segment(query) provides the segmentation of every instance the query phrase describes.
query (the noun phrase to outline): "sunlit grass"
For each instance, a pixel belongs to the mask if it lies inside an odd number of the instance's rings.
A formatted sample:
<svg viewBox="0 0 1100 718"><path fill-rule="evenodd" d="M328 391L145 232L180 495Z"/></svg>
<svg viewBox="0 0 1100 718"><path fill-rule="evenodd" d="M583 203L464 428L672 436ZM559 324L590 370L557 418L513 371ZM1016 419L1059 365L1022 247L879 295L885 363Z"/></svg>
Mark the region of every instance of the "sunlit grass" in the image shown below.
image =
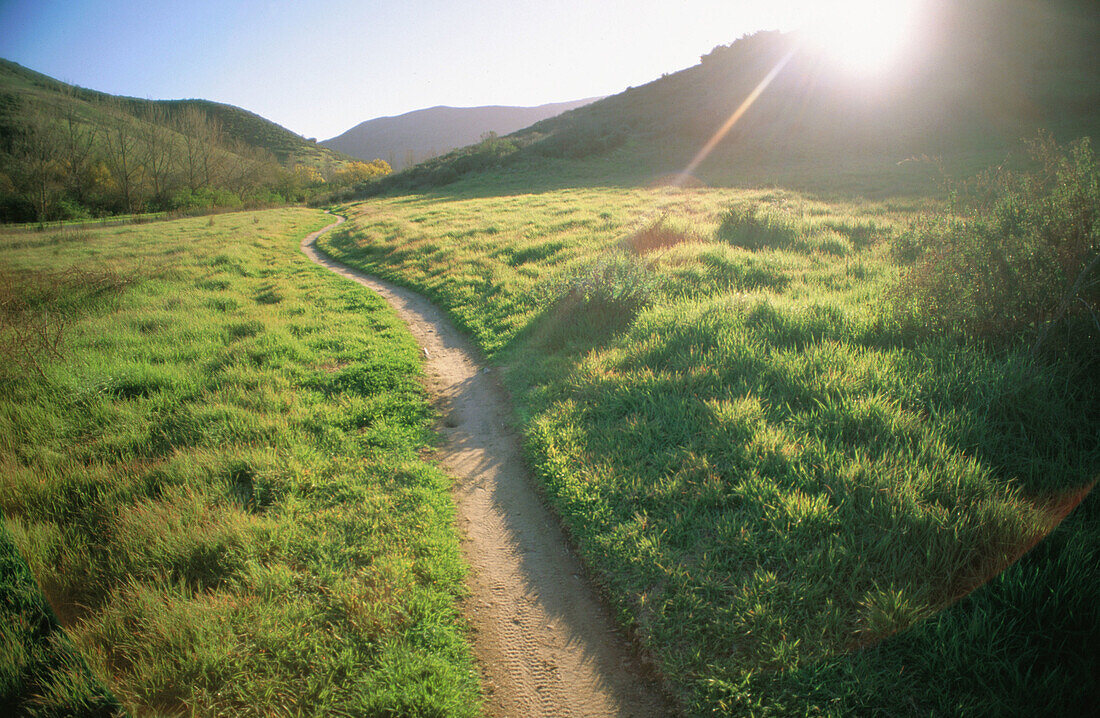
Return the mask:
<svg viewBox="0 0 1100 718"><path fill-rule="evenodd" d="M43 362L45 374L4 372L0 410L0 501L5 529L56 613L75 651L25 625L38 611L5 603L4 705L65 715L104 694L79 668L78 654L127 709L139 714L475 715L480 692L455 602L464 589L447 477L419 456L432 439L415 342L379 298L310 264L297 248L301 237L332 219L314 210L281 210L83 232L72 241L29 242L32 233L0 238L5 271L110 267L133 278L131 286L84 303L67 328L61 356ZM9 573L3 590L35 595Z"/></svg>
<svg viewBox="0 0 1100 718"><path fill-rule="evenodd" d="M892 312L890 299L898 274L889 245L929 203L825 203L786 191L577 189L507 196L464 197L460 186L454 194L380 198L348 208L352 221L322 244L336 258L421 290L443 305L507 373L518 402L530 461L585 558L608 589L619 615L653 654L690 713L998 713L1027 706L1073 711L1088 703L1094 658L1059 669L1058 651L1080 654L1095 636L1097 594L1095 509L1085 506L1034 555L1000 574L1059 523L1058 497L1083 495L1100 468L1100 444L1093 391L1058 367L1036 364L1020 353L932 335ZM939 680L944 674L981 676L981 680ZM1048 601L1077 613L1060 618ZM1018 646L1007 658L996 645Z"/></svg>

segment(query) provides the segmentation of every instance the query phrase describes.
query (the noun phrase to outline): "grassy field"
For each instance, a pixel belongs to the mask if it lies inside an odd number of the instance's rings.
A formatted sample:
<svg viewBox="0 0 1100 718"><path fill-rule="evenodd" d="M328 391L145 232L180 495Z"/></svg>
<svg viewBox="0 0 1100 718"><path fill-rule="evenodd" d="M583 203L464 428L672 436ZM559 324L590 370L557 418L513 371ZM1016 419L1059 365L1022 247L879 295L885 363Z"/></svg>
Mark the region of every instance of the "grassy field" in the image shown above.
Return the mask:
<svg viewBox="0 0 1100 718"><path fill-rule="evenodd" d="M421 456L433 440L415 343L379 298L314 266L298 250L298 241L332 219L314 210L289 209L166 222L148 226L0 236L0 312L4 358L0 366L0 563L0 712L14 715L207 714L236 715L477 715L480 689L455 602L465 589L446 477Z"/></svg>
<svg viewBox="0 0 1100 718"><path fill-rule="evenodd" d="M348 206L349 224L322 240L323 249L340 260L424 292L447 310L508 373L532 466L621 619L652 654L689 715L974 715L1083 714L1098 699L1096 643L1100 624L1100 531L1095 497L1073 510L1100 472L1100 424L1095 385L1069 367L1030 359L1024 349L992 345L929 329L895 311L900 266L891 247L917 217L945 209L931 200L829 203L781 190L585 188L523 192L510 185L496 195L485 177L442 193L381 198Z"/></svg>

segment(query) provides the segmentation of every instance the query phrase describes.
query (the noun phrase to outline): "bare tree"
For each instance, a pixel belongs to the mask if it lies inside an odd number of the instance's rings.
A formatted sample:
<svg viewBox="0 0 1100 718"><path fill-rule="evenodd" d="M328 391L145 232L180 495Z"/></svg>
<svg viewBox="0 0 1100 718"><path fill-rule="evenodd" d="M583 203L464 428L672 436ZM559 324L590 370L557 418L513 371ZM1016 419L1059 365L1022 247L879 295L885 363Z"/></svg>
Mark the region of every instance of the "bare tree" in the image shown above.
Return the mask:
<svg viewBox="0 0 1100 718"><path fill-rule="evenodd" d="M226 186L243 198L266 182L274 182L277 166L274 156L264 149L251 146L243 142L235 142L227 156L228 161L224 178Z"/></svg>
<svg viewBox="0 0 1100 718"><path fill-rule="evenodd" d="M63 135L58 125L41 115L31 115L25 121L13 144L14 154L13 180L34 203L39 222L44 223L49 217L50 210L63 186L64 174L62 164L57 160L63 146Z"/></svg>
<svg viewBox="0 0 1100 718"><path fill-rule="evenodd" d="M73 86L63 86L62 92L66 99L62 120L62 151L60 155L65 179L65 189L81 203L86 203L91 181L89 176L97 135L97 127L93 122L85 121L79 114L80 101Z"/></svg>
<svg viewBox="0 0 1100 718"><path fill-rule="evenodd" d="M179 161L181 172L185 182L191 191L196 191L203 187L211 186L218 168L217 155L222 133L219 124L209 118L205 112L193 105L183 108L176 121L176 129L182 136L182 150Z"/></svg>
<svg viewBox="0 0 1100 718"><path fill-rule="evenodd" d="M162 107L150 104L142 114L143 123L139 126L142 143L140 160L145 174L151 184L153 196L160 201L165 200L169 194L173 170L176 164L176 138L168 126L168 115Z"/></svg>
<svg viewBox="0 0 1100 718"><path fill-rule="evenodd" d="M142 148L139 135L131 118L116 107L113 120L103 125L106 152L105 159L109 169L118 185L128 212L133 213L140 211L144 203L143 193L144 175L141 159Z"/></svg>
<svg viewBox="0 0 1100 718"><path fill-rule="evenodd" d="M205 124L201 126L202 133L199 138L202 140L200 148L200 156L203 182L207 186L216 186L225 168L226 163L224 153L221 148L225 141L224 134L220 122L207 115Z"/></svg>
<svg viewBox="0 0 1100 718"><path fill-rule="evenodd" d="M181 111L175 120L174 125L177 132L182 136L182 151L177 159L184 182L192 192L199 188L198 171L198 151L197 147L199 140L196 132L193 128L198 121L195 108L188 107Z"/></svg>

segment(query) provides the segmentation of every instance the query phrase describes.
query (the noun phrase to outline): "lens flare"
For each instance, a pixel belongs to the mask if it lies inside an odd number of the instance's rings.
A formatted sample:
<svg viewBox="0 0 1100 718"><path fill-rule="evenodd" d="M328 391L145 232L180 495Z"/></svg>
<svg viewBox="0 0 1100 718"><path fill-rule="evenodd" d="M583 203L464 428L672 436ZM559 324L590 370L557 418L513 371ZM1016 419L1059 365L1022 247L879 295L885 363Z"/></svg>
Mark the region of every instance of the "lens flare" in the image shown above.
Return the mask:
<svg viewBox="0 0 1100 718"><path fill-rule="evenodd" d="M729 132L787 64L799 49L797 45L784 55L762 80L756 86L734 112L706 143L689 164L680 174L675 186L683 186L693 174L698 167Z"/></svg>
<svg viewBox="0 0 1100 718"><path fill-rule="evenodd" d="M916 26L922 11L923 0L835 0L821 3L821 9L807 20L801 31L809 48L817 51L828 61L852 73L877 74L891 69L904 55L917 38Z"/></svg>

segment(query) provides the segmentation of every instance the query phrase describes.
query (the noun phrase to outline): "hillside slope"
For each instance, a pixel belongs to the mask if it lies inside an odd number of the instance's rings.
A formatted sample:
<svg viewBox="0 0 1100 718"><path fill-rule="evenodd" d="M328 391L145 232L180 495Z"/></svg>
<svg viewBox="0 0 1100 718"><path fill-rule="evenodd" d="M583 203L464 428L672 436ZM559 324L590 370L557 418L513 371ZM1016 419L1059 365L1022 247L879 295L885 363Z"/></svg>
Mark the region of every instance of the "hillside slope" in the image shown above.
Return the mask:
<svg viewBox="0 0 1100 718"><path fill-rule="evenodd" d="M475 142L486 133L508 134L568 111L591 103L600 98L588 98L575 101L546 104L534 107L494 106L463 108L440 106L411 112L396 116L377 118L363 122L338 136L321 142L321 146L367 160L378 158L386 159L395 169L401 169L416 162Z"/></svg>
<svg viewBox="0 0 1100 718"><path fill-rule="evenodd" d="M1090 1L1062 0L1041 5L1025 0L979 0L965 5L941 0L930 3L919 51L897 72L878 78L843 72L790 33L761 32L713 49L697 65L528 127L505 138L504 145L469 147L390 178L387 185L397 188L448 184L464 174L500 166L518 168L516 183L637 185L684 169L773 68L792 52L791 59L702 164L693 173L706 184L779 184L810 189L881 191L881 187L922 188L937 171L935 163L905 161L914 158L938 157L950 173L966 173L1004 160L1021 139L1047 128L1060 140L1098 133L1100 97L1100 15Z"/></svg>
<svg viewBox="0 0 1100 718"><path fill-rule="evenodd" d="M115 96L70 85L5 60L0 60L0 222L79 220L111 215L276 205L288 201L303 201L319 190L361 178L368 167L241 108L203 100L148 100Z"/></svg>
<svg viewBox="0 0 1100 718"><path fill-rule="evenodd" d="M70 85L0 57L0 96L5 106L17 106L27 111L37 108L57 116L65 116L71 104L79 107L78 113L93 120L97 113L89 108L105 103L117 103L129 114L141 120L150 108L162 108L168 118L176 117L189 109L201 110L208 117L217 121L229 140L271 153L284 167L300 163L318 167L339 166L351 159L302 137L283 127L243 108L201 99L151 100L113 95Z"/></svg>

